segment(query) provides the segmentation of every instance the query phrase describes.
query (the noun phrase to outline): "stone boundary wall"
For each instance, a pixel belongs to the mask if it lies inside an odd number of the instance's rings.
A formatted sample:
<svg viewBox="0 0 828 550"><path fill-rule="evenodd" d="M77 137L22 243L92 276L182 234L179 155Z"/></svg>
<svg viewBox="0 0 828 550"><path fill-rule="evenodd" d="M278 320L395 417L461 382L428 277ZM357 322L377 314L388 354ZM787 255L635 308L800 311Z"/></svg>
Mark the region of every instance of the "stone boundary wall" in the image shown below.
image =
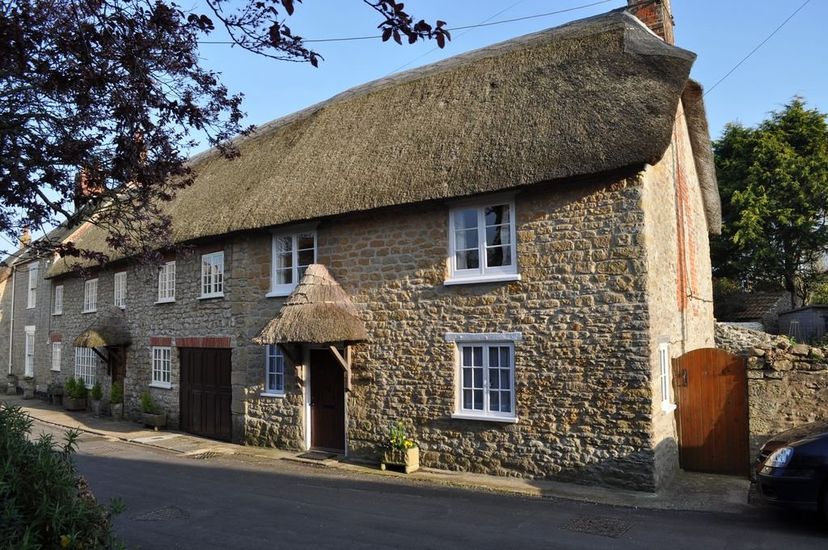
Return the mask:
<svg viewBox="0 0 828 550"><path fill-rule="evenodd" d="M772 435L805 423L828 419L828 349L801 344L794 344L788 338L717 323L716 330L716 345L721 349L747 357L748 398L751 453L755 454L763 443Z"/></svg>

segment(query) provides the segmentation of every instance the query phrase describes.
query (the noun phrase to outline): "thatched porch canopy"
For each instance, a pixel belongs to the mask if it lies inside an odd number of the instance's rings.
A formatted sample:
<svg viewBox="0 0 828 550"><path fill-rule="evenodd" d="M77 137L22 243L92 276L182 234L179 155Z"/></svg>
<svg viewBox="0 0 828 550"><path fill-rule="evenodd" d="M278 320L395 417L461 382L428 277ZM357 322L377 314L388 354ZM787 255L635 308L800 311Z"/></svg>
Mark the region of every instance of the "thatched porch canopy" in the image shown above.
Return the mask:
<svg viewBox="0 0 828 550"><path fill-rule="evenodd" d="M84 331L73 340L73 347L97 348L111 346L123 346L131 343L131 338L124 311L117 307L112 307L98 313Z"/></svg>
<svg viewBox="0 0 828 550"><path fill-rule="evenodd" d="M340 342L354 342L367 340L367 333L355 307L347 294L322 264L312 264L307 269L304 276L289 297L277 316L269 322L253 341L258 344L312 343L317 344Z"/></svg>

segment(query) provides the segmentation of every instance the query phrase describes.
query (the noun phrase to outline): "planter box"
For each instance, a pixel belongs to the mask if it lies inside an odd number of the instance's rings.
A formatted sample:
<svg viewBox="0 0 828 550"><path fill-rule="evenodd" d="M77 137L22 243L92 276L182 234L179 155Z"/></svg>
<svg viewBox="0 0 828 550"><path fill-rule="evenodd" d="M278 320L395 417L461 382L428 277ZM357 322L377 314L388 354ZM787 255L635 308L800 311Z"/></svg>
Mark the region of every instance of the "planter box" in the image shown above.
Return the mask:
<svg viewBox="0 0 828 550"><path fill-rule="evenodd" d="M121 420L123 417L123 403L114 403L110 405L112 418L116 420Z"/></svg>
<svg viewBox="0 0 828 550"><path fill-rule="evenodd" d="M414 447L406 450L392 449L385 449L380 467L381 470L386 470L388 466L393 466L401 469L407 474L415 471L419 469L419 447Z"/></svg>
<svg viewBox="0 0 828 550"><path fill-rule="evenodd" d="M99 417L100 415L101 417L102 402L101 400L97 400L91 399L93 400L90 400L91 409L94 415Z"/></svg>
<svg viewBox="0 0 828 550"><path fill-rule="evenodd" d="M167 413L163 412L159 414L142 413L142 419L145 426L153 427L156 431L160 428L165 427L166 423L166 414Z"/></svg>
<svg viewBox="0 0 828 550"><path fill-rule="evenodd" d="M79 398L73 398L67 395L65 395L63 399L63 404L65 409L69 411L81 411L86 409L86 398L77 399Z"/></svg>

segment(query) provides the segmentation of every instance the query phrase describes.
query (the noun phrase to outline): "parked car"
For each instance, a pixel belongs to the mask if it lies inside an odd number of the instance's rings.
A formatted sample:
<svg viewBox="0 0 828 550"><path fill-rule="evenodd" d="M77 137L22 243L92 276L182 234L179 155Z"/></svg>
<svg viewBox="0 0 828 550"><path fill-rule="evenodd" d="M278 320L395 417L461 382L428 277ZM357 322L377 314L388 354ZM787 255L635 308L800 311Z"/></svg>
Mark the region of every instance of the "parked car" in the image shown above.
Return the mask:
<svg viewBox="0 0 828 550"><path fill-rule="evenodd" d="M761 449L755 465L755 480L758 492L766 502L776 505L818 511L828 522L828 422L814 422L778 434L765 443Z"/></svg>

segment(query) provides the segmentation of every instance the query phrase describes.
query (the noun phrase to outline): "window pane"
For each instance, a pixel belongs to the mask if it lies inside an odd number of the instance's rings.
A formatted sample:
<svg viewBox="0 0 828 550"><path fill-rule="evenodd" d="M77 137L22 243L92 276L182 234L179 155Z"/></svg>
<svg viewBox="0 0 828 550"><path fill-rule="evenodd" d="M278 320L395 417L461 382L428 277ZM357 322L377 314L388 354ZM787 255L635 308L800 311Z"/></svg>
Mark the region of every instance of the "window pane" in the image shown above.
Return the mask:
<svg viewBox="0 0 828 550"><path fill-rule="evenodd" d="M478 248L478 232L476 228L474 229L455 231L455 249L459 251Z"/></svg>
<svg viewBox="0 0 828 550"><path fill-rule="evenodd" d="M493 411L500 411L499 392L497 391L490 391L490 409Z"/></svg>
<svg viewBox="0 0 828 550"><path fill-rule="evenodd" d="M472 347L473 351L473 364L476 366L483 366L482 356L483 358L483 347L481 346Z"/></svg>
<svg viewBox="0 0 828 550"><path fill-rule="evenodd" d="M465 269L479 269L479 251L475 249L476 250L462 251L458 251L456 254L456 269L460 270Z"/></svg>
<svg viewBox="0 0 828 550"><path fill-rule="evenodd" d="M474 388L483 388L483 368L481 367L473 369L474 373Z"/></svg>
<svg viewBox="0 0 828 550"><path fill-rule="evenodd" d="M275 239L276 252L277 254L284 253L291 253L293 245L293 240L291 236L282 236Z"/></svg>
<svg viewBox="0 0 828 550"><path fill-rule="evenodd" d="M493 346L488 348L489 356L489 368L497 368L499 364L498 360L499 356L498 352L499 348Z"/></svg>
<svg viewBox="0 0 828 550"><path fill-rule="evenodd" d="M500 367L507 367L511 365L511 349L505 346L499 348L500 354Z"/></svg>
<svg viewBox="0 0 828 550"><path fill-rule="evenodd" d="M483 410L483 390L474 390L473 395L474 393L474 407L473 405L474 410Z"/></svg>
<svg viewBox="0 0 828 550"><path fill-rule="evenodd" d="M510 379L509 370L503 369L499 371L500 373L500 383L499 387L506 390L510 389Z"/></svg>
<svg viewBox="0 0 828 550"><path fill-rule="evenodd" d="M478 223L477 218L477 208L469 208L455 211L455 230L477 228Z"/></svg>
<svg viewBox="0 0 828 550"><path fill-rule="evenodd" d="M505 224L510 224L510 209L509 205L496 205L494 206L486 207L484 212L486 226L492 225Z"/></svg>
<svg viewBox="0 0 828 550"><path fill-rule="evenodd" d="M501 392L500 401L500 412L511 412L511 392Z"/></svg>
<svg viewBox="0 0 828 550"><path fill-rule="evenodd" d="M511 246L499 246L492 248L487 248L487 266L492 267L511 265Z"/></svg>
<svg viewBox="0 0 828 550"><path fill-rule="evenodd" d="M297 249L300 250L314 249L314 233L307 233L305 234L301 234L296 236L297 244Z"/></svg>
<svg viewBox="0 0 828 550"><path fill-rule="evenodd" d="M472 385L472 369L468 368L463 368L463 387L471 387Z"/></svg>
<svg viewBox="0 0 828 550"><path fill-rule="evenodd" d="M462 362L462 366L468 366L472 365L472 347L462 347L462 354L463 355Z"/></svg>
<svg viewBox="0 0 828 550"><path fill-rule="evenodd" d="M462 408L467 409L474 409L473 404L472 397L473 393L472 390L463 390L463 403Z"/></svg>
<svg viewBox="0 0 828 550"><path fill-rule="evenodd" d="M298 253L298 257L297 262L298 266L308 266L314 262L314 253L313 248L309 250L300 250Z"/></svg>
<svg viewBox="0 0 828 550"><path fill-rule="evenodd" d="M505 225L498 225L496 226L487 226L486 231L486 244L489 246L496 246L510 243L510 227Z"/></svg>
<svg viewBox="0 0 828 550"><path fill-rule="evenodd" d="M489 369L489 385L491 389L497 389L500 387L499 383L500 377L498 373L501 372L499 369Z"/></svg>
<svg viewBox="0 0 828 550"><path fill-rule="evenodd" d="M292 284L292 269L277 269L274 273L275 284Z"/></svg>

